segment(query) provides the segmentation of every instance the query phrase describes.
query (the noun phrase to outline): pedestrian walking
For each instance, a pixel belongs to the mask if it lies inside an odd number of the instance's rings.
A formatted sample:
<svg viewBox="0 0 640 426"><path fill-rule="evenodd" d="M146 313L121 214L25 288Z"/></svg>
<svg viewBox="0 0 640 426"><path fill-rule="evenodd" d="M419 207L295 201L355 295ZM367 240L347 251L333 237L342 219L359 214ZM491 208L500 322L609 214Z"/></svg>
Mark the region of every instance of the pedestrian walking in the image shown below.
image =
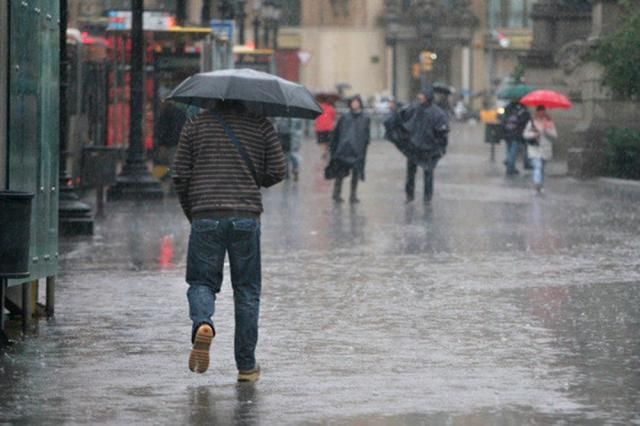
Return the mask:
<svg viewBox="0 0 640 426"><path fill-rule="evenodd" d="M341 196L343 179L351 173L350 203L358 203L357 191L358 181L365 179L365 166L367 149L370 141L370 119L363 109L363 103L360 96L354 96L350 101L350 107L349 112L341 116L335 128L330 148L330 161L325 171L325 177L329 179L335 178L333 194L333 200L338 203L344 201Z"/></svg>
<svg viewBox="0 0 640 426"><path fill-rule="evenodd" d="M279 136L287 164L287 170L285 179L292 177L294 181L298 181L300 165L302 159L299 153L302 141L304 131L303 127L303 123L301 119L289 117L279 117L274 120L275 127Z"/></svg>
<svg viewBox="0 0 640 426"><path fill-rule="evenodd" d="M191 224L187 258L186 280L189 285L187 295L192 323L192 348L189 360L189 369L202 374L208 369L210 345L217 331L213 321L216 297L221 288L225 256L228 252L235 307L235 332L234 351L239 381L256 381L260 376L260 369L255 357L258 334L258 321L261 289L260 216L263 210L260 188L273 186L284 178L286 165L281 145L273 125L266 119L248 113L241 102L234 101L215 101L211 107L188 121L183 128L174 163L173 180L184 213Z"/></svg>
<svg viewBox="0 0 640 426"><path fill-rule="evenodd" d="M434 97L433 89L428 88L417 94L417 103L411 106L409 110L401 113L402 119L409 133L410 143L423 160L419 162L410 156L407 160L407 172L405 184L406 202L411 203L415 197L415 177L419 163L424 169L424 202L428 203L432 199L434 188L434 172L438 162L445 154L448 142L449 120L447 113L433 103Z"/></svg>
<svg viewBox="0 0 640 426"><path fill-rule="evenodd" d="M506 158L505 163L507 176L511 176L520 174L516 167L516 163L519 152L525 147L525 142L522 135L525 127L531 117L529 112L525 105L516 100L513 100L505 107L505 111L501 118L502 134L506 141ZM523 163L524 168L531 168L528 160L525 148L525 153Z"/></svg>
<svg viewBox="0 0 640 426"><path fill-rule="evenodd" d="M335 127L337 114L336 110L332 104L327 100L323 100L320 104L323 113L315 119L315 130L317 138L317 142L322 148L323 152L322 157L327 158L332 137L332 133Z"/></svg>
<svg viewBox="0 0 640 426"><path fill-rule="evenodd" d="M539 195L543 190L545 164L552 158L553 152L553 145L557 139L557 132L554 122L548 114L544 106L538 106L533 117L527 124L523 132L523 137L527 142L527 147L528 155L532 162L533 170L533 182L535 190Z"/></svg>

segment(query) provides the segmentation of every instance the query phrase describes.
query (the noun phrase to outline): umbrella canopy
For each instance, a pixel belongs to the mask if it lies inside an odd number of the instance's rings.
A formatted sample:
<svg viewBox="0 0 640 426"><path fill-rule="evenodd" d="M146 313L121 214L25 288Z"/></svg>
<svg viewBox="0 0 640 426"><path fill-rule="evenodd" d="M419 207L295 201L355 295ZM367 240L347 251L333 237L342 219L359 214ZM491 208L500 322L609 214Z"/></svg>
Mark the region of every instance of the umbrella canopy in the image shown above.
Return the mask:
<svg viewBox="0 0 640 426"><path fill-rule="evenodd" d="M308 90L303 86L270 74L249 69L228 69L196 74L186 79L173 90L166 99L204 108L210 107L212 100L233 100L240 101L253 113L264 116L282 116L313 119L322 114L322 109Z"/></svg>
<svg viewBox="0 0 640 426"><path fill-rule="evenodd" d="M448 95L454 92L453 91L451 87L445 83L438 81L433 83L432 87L433 87L434 92L441 93Z"/></svg>
<svg viewBox="0 0 640 426"><path fill-rule="evenodd" d="M557 108L562 109L570 109L572 105L568 98L560 93L550 90L537 90L530 93L521 99L520 102L525 105L534 107L543 106L548 109L553 109Z"/></svg>
<svg viewBox="0 0 640 426"><path fill-rule="evenodd" d="M498 99L512 100L518 100L525 96L535 89L525 84L514 84L516 85L511 85L501 90L497 94Z"/></svg>

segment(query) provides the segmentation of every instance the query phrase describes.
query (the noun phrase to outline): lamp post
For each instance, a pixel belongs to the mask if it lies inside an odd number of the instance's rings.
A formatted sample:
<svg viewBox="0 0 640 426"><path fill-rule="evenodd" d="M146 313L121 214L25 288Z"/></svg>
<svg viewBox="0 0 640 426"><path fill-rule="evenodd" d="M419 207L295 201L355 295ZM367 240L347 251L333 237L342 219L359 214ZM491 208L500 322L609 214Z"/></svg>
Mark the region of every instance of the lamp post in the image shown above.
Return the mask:
<svg viewBox="0 0 640 426"><path fill-rule="evenodd" d="M387 17L387 44L391 46L392 51L391 72L392 82L391 86L392 96L397 100L397 47L399 28L399 20L398 16L394 12Z"/></svg>
<svg viewBox="0 0 640 426"><path fill-rule="evenodd" d="M111 200L163 198L163 191L159 182L152 177L146 165L143 141L144 109L144 63L143 0L132 0L131 43L131 71L129 144L126 162L121 173L118 177L116 185L111 188L109 195Z"/></svg>
<svg viewBox="0 0 640 426"><path fill-rule="evenodd" d="M201 9L201 25L204 26L208 26L210 25L211 15L211 0L203 0L202 6Z"/></svg>
<svg viewBox="0 0 640 426"><path fill-rule="evenodd" d="M279 1L274 1L273 18L273 48L275 52L278 48L278 34L281 16L282 16L282 9Z"/></svg>
<svg viewBox="0 0 640 426"><path fill-rule="evenodd" d="M69 63L66 46L66 39L68 12L68 0L60 0L60 33L59 37L60 45L60 68L59 75L60 83L59 106L59 188L59 205L58 209L59 219L59 229L62 234L72 234L89 235L93 234L93 220L90 206L80 201L79 197L75 191L72 178L68 173L67 166L68 114L68 102L67 98L68 82L68 71Z"/></svg>
<svg viewBox="0 0 640 426"><path fill-rule="evenodd" d="M264 47L269 49L270 41L270 35L273 18L274 12L274 5L272 0L264 0L261 12L263 18L263 22L264 30L263 28L264 38Z"/></svg>
<svg viewBox="0 0 640 426"><path fill-rule="evenodd" d="M245 0L236 0L236 17L238 28L238 41L240 45L245 45L245 20L246 16L245 9Z"/></svg>
<svg viewBox="0 0 640 426"><path fill-rule="evenodd" d="M255 47L257 50L259 46L260 32L259 34L260 28L260 12L262 5L262 0L254 0L252 10L253 8L253 15L254 17L252 22L253 24L253 31L254 33L253 35Z"/></svg>

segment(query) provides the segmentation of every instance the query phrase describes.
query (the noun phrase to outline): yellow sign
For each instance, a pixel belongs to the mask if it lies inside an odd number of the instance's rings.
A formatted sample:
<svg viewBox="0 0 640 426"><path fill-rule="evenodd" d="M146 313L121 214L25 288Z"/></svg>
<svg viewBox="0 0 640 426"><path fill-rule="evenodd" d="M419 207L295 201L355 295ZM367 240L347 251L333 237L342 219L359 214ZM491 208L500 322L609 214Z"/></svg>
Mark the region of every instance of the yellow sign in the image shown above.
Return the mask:
<svg viewBox="0 0 640 426"><path fill-rule="evenodd" d="M435 52L431 52L431 51L426 50L421 52L419 56L420 62L422 66L422 71L431 71L433 67L433 61L437 59L437 55Z"/></svg>

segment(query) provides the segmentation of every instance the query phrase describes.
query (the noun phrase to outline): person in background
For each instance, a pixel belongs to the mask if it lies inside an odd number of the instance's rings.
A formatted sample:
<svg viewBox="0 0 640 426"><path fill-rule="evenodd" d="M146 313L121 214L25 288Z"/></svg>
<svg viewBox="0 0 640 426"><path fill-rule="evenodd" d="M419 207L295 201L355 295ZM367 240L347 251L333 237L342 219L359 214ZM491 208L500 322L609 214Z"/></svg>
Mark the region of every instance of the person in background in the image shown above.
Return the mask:
<svg viewBox="0 0 640 426"><path fill-rule="evenodd" d="M332 133L335 126L337 114L336 110L332 104L327 99L323 99L320 103L323 113L315 119L315 130L317 138L317 143L322 147L323 151L322 157L326 158L329 151L329 145L332 139Z"/></svg>
<svg viewBox="0 0 640 426"><path fill-rule="evenodd" d="M445 154L448 143L449 123L448 115L441 108L434 104L434 93L432 88L428 88L417 94L417 104L411 106L406 115L413 118L409 127L411 143L428 158L428 163L424 170L424 202L429 203L432 199L434 188L434 172L438 162ZM415 161L407 159L407 172L405 184L406 202L411 203L415 196L415 177L418 167Z"/></svg>
<svg viewBox="0 0 640 426"><path fill-rule="evenodd" d="M341 193L343 179L351 173L351 185L350 200L351 204L360 202L357 196L358 181L365 179L365 165L367 149L370 141L370 118L363 112L363 103L361 97L357 95L350 100L350 111L340 117L334 131L330 149L330 156L331 160L325 172L326 177L335 177L333 200L337 203L342 202ZM333 175L329 171L334 171Z"/></svg>
<svg viewBox="0 0 640 426"><path fill-rule="evenodd" d="M540 195L543 191L545 163L551 159L553 155L553 145L557 138L557 133L555 125L550 116L548 115L544 106L538 106L533 117L527 124L523 132L523 136L527 143L528 156L532 163L533 169L533 181L535 190Z"/></svg>
<svg viewBox="0 0 640 426"><path fill-rule="evenodd" d="M301 159L299 151L301 146L304 129L303 123L301 119L288 117L279 117L274 120L275 127L279 135L285 157L287 160L287 171L285 179L293 178L293 181L298 181Z"/></svg>
<svg viewBox="0 0 640 426"><path fill-rule="evenodd" d="M525 145L523 137L523 132L525 127L531 116L527 108L517 100L513 100L505 107L505 111L501 118L502 134L506 141L506 158L505 163L507 176L512 176L520 174L516 167L516 161L521 148ZM528 168L527 159L525 155L524 164L525 168Z"/></svg>

